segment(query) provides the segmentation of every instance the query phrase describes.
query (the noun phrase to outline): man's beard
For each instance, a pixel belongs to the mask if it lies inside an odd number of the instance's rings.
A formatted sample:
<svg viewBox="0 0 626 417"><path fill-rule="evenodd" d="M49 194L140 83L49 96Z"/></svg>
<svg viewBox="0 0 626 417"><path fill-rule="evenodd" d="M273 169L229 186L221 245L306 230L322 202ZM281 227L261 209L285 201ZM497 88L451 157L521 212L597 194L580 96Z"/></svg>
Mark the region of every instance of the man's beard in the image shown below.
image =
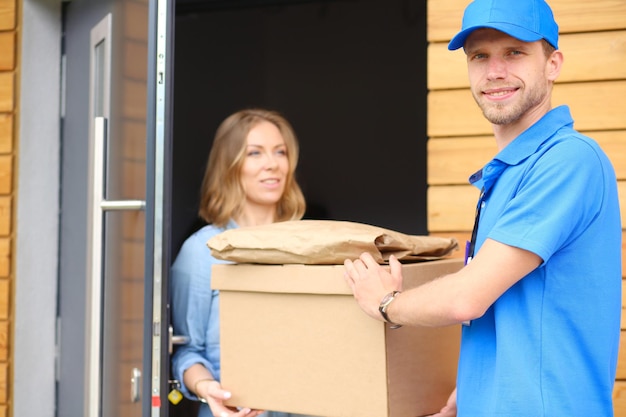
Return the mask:
<svg viewBox="0 0 626 417"><path fill-rule="evenodd" d="M520 119L531 109L541 103L546 92L536 86L528 97L522 97L522 101L511 103L504 103L502 104L487 102L483 99L482 94L478 93L478 95L472 90L472 94L476 102L481 109L484 116L489 122L495 125L505 125L513 123Z"/></svg>

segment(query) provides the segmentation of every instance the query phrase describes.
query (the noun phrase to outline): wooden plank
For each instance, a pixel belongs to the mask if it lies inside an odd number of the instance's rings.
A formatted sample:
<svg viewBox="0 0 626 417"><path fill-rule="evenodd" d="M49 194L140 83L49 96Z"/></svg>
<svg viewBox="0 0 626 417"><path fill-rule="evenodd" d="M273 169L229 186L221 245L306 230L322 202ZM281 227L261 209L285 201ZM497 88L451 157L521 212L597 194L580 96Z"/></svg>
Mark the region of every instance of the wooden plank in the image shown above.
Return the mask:
<svg viewBox="0 0 626 417"><path fill-rule="evenodd" d="M10 313L9 308L10 302L9 302L11 295L10 288L11 288L9 279L0 279L0 320L9 320Z"/></svg>
<svg viewBox="0 0 626 417"><path fill-rule="evenodd" d="M12 151L13 147L13 115L10 113L0 113L0 153L7 153Z"/></svg>
<svg viewBox="0 0 626 417"><path fill-rule="evenodd" d="M0 30L12 30L16 28L16 10L17 0L0 0Z"/></svg>
<svg viewBox="0 0 626 417"><path fill-rule="evenodd" d="M12 155L0 155L0 195L7 195L11 193L12 189L13 160Z"/></svg>
<svg viewBox="0 0 626 417"><path fill-rule="evenodd" d="M616 381L613 391L613 403L614 417L626 417L626 381Z"/></svg>
<svg viewBox="0 0 626 417"><path fill-rule="evenodd" d="M447 43L430 43L427 48L427 84L429 90L433 90L459 88L469 88L468 70L466 56L462 49L451 51L447 50Z"/></svg>
<svg viewBox="0 0 626 417"><path fill-rule="evenodd" d="M443 186L429 186L427 193L427 206L428 228L429 232L472 231L475 207L478 197L478 191L473 185L447 185ZM620 207L622 220L622 224L626 224L626 181L618 181L618 189L620 200Z"/></svg>
<svg viewBox="0 0 626 417"><path fill-rule="evenodd" d="M13 70L15 66L15 52L16 48L15 41L15 32L0 32L0 71L9 70Z"/></svg>
<svg viewBox="0 0 626 417"><path fill-rule="evenodd" d="M622 379L622 380L626 379L626 334L622 330L620 338L620 345L618 355L618 362L616 375L616 379Z"/></svg>
<svg viewBox="0 0 626 417"><path fill-rule="evenodd" d="M626 180L626 130L620 130L618 131L594 132L582 132L585 134L595 139L608 156L612 163L616 173L618 180Z"/></svg>
<svg viewBox="0 0 626 417"><path fill-rule="evenodd" d="M565 33L619 29L626 28L626 2L621 0L617 1L613 0L596 0L592 1L584 0L548 0L552 8L561 33Z"/></svg>
<svg viewBox="0 0 626 417"><path fill-rule="evenodd" d="M469 176L490 161L497 152L494 138L490 136L479 136L475 137L433 138L427 141L428 154L427 161L428 185L456 185L467 184ZM618 131L599 131L581 132L596 140L611 160L619 180L626 180L626 130Z"/></svg>
<svg viewBox="0 0 626 417"><path fill-rule="evenodd" d="M624 261L622 256L622 299L621 326L622 331L626 330L626 323L625 319L626 311L626 280L624 280ZM622 255L624 252L624 244L622 241ZM622 337L620 343L625 342ZM626 351L624 353L626 356ZM626 361L625 362L624 361L626 367ZM626 373L626 368L624 370ZM626 376L623 378L626 379ZM624 238L624 232L623 235Z"/></svg>
<svg viewBox="0 0 626 417"><path fill-rule="evenodd" d="M626 30L616 31L563 35L560 41L560 48L564 55L564 65L558 79L558 83L571 82L613 80L626 78ZM448 51L446 43L433 43L428 46L428 57L427 61L428 69L428 89L469 88L466 58L462 50Z"/></svg>
<svg viewBox="0 0 626 417"><path fill-rule="evenodd" d="M429 187L427 191L427 220L429 232L434 232L471 231L473 226L476 203L479 196L479 190L470 185L458 185L456 186L443 186Z"/></svg>
<svg viewBox="0 0 626 417"><path fill-rule="evenodd" d="M482 113L472 97L468 88L463 90L435 91L429 92L427 98L427 123L428 137L464 136L473 135L488 135L492 134L492 128L490 123L483 117Z"/></svg>
<svg viewBox="0 0 626 417"><path fill-rule="evenodd" d="M564 56L564 61L561 73L557 82L571 82L624 79L626 78L626 30L615 31L564 35L559 42L559 46Z"/></svg>
<svg viewBox="0 0 626 417"><path fill-rule="evenodd" d="M9 332L10 327L8 321L0 321L0 361L4 362L8 360L8 356L10 336Z"/></svg>
<svg viewBox="0 0 626 417"><path fill-rule="evenodd" d="M6 197L0 196L0 237L9 236L11 229L12 214L11 205L11 197Z"/></svg>
<svg viewBox="0 0 626 417"><path fill-rule="evenodd" d="M435 138L427 140L427 176L429 185L463 185L468 183L469 176L490 161L497 152L494 138L490 136L481 136L477 137Z"/></svg>
<svg viewBox="0 0 626 417"><path fill-rule="evenodd" d="M619 194L620 214L622 217L622 227L626 227L626 224L624 224L624 219L626 219L626 181L617 181L617 191Z"/></svg>
<svg viewBox="0 0 626 417"><path fill-rule="evenodd" d="M622 220L622 225L623 229L622 234L622 277L626 279L626 226ZM622 320L622 326L626 327L626 321ZM626 306L626 300L622 305Z"/></svg>
<svg viewBox="0 0 626 417"><path fill-rule="evenodd" d="M555 107L562 104L568 104L574 117L576 128L580 130L626 130L626 80L600 82L561 84L555 86L552 103ZM443 91L431 91L428 95L428 136L433 137L481 135L488 135L492 133L491 126L484 118L480 110L474 101L468 89Z"/></svg>
<svg viewBox="0 0 626 417"><path fill-rule="evenodd" d="M10 273L11 257L11 238L0 238L0 278L9 278Z"/></svg>
<svg viewBox="0 0 626 417"><path fill-rule="evenodd" d="M429 42L444 41L448 41L461 29L463 13L469 1L465 0L427 0L427 39Z"/></svg>
<svg viewBox="0 0 626 417"><path fill-rule="evenodd" d="M14 77L13 73L9 72L0 72L0 112L12 112L14 104Z"/></svg>
<svg viewBox="0 0 626 417"><path fill-rule="evenodd" d="M8 363L0 363L0 404L7 404L8 396Z"/></svg>
<svg viewBox="0 0 626 417"><path fill-rule="evenodd" d="M626 2L611 0L549 0L561 33L575 33L593 31L613 30L626 28ZM464 10L469 0L427 0L427 37L429 42L442 41L446 42L460 30Z"/></svg>
<svg viewBox="0 0 626 417"><path fill-rule="evenodd" d="M554 106L565 104L570 105L576 128L580 130L611 130L626 129L626 84L626 80L615 81L566 84L556 84L552 101Z"/></svg>

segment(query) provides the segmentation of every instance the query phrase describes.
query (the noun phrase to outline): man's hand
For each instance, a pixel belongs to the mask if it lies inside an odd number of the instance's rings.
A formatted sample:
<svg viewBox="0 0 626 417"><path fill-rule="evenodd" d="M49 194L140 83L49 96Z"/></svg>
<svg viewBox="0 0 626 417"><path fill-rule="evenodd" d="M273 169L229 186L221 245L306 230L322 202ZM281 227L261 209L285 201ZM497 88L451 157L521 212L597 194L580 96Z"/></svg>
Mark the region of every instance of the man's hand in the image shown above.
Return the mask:
<svg viewBox="0 0 626 417"><path fill-rule="evenodd" d="M390 292L402 289L402 268L400 262L392 255L389 260L390 267L389 271L385 268L377 263L369 253L363 253L359 258L353 261L348 259L344 260L345 271L344 276L348 284L351 288L357 302L363 311L374 319L383 320L378 308L383 297Z"/></svg>

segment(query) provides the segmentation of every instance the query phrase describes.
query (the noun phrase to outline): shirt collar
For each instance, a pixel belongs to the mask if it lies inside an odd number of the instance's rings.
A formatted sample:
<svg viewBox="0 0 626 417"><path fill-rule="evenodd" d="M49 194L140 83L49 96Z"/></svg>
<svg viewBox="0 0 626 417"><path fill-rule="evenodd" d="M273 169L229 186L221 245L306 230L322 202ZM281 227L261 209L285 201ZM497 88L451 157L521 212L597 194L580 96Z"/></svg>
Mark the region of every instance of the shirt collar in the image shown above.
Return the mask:
<svg viewBox="0 0 626 417"><path fill-rule="evenodd" d="M231 218L227 224L226 225L224 229L227 230L231 229L235 229L239 228L238 224L236 223L234 219Z"/></svg>
<svg viewBox="0 0 626 417"><path fill-rule="evenodd" d="M542 118L522 133L497 154L494 159L499 160L509 165L516 165L536 152L539 147L555 134L561 128L567 126L573 127L573 120L568 106L559 106L546 113Z"/></svg>
<svg viewBox="0 0 626 417"><path fill-rule="evenodd" d="M546 113L540 120L523 132L496 155L492 161L491 161L481 169L470 176L469 181L470 183L480 189L489 190L495 181L507 166L516 165L523 161L536 152L540 146L555 134L561 128L566 126L573 127L573 120L568 106L559 106Z"/></svg>

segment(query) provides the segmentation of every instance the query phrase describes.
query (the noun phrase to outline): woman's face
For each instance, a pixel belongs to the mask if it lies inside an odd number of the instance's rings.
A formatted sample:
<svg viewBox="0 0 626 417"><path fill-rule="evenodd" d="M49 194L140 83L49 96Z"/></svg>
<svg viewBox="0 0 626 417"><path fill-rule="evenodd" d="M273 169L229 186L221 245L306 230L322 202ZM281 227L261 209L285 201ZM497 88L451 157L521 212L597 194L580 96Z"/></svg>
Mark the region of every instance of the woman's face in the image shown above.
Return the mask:
<svg viewBox="0 0 626 417"><path fill-rule="evenodd" d="M261 121L252 128L248 134L246 141L246 149L243 164L241 170L241 181L246 197L246 204L254 206L275 206L281 198L285 189L285 185L289 169L289 164L286 145L283 136L275 125L266 121Z"/></svg>

